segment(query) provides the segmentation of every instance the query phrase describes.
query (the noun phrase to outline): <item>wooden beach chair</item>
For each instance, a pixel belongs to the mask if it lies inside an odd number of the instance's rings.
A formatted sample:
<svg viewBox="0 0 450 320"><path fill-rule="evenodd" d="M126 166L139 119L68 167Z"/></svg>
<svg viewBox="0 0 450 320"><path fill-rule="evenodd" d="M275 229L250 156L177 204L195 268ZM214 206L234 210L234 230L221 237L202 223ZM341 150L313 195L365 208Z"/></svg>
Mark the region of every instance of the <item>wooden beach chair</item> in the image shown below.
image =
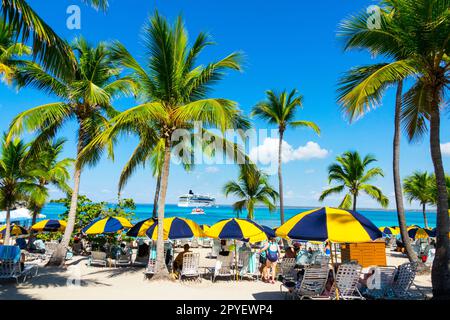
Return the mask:
<svg viewBox="0 0 450 320"><path fill-rule="evenodd" d="M180 280L183 280L183 276L185 278L194 278L199 281L200 280L199 265L200 257L199 253L192 253L188 252L190 253L185 253L183 256L183 260L182 269L180 273Z"/></svg>

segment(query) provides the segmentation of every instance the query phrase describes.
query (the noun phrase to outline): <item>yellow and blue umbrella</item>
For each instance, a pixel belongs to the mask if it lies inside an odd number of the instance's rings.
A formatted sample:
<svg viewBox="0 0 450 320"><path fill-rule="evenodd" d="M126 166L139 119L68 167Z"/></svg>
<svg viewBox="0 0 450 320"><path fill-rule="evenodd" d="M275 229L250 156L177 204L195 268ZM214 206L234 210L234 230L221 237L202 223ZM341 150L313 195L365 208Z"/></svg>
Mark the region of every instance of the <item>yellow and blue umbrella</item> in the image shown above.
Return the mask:
<svg viewBox="0 0 450 320"><path fill-rule="evenodd" d="M175 217L165 218L163 222L163 228L164 240L171 239L171 240L182 239L186 239L194 237L204 237L204 233L202 229L198 224L193 221L188 219ZM156 222L149 227L146 232L147 236L153 240L157 240L158 234L158 223Z"/></svg>
<svg viewBox="0 0 450 320"><path fill-rule="evenodd" d="M398 227L380 227L379 230L383 233L387 235L398 235L400 231Z"/></svg>
<svg viewBox="0 0 450 320"><path fill-rule="evenodd" d="M267 236L267 237L271 238L275 238L276 237L275 230L273 228L263 225L261 225L262 229L263 229Z"/></svg>
<svg viewBox="0 0 450 320"><path fill-rule="evenodd" d="M310 240L323 241L328 240L335 243L347 243L369 242L382 237L382 232L368 219L357 212L334 208L325 207L323 208L307 211L294 216L276 230L276 235L286 239L303 240Z"/></svg>
<svg viewBox="0 0 450 320"><path fill-rule="evenodd" d="M10 235L15 236L24 235L28 234L28 231L23 227L19 225L13 224L11 225L10 226ZM5 237L6 233L6 225L1 227L0 228L0 237Z"/></svg>
<svg viewBox="0 0 450 320"><path fill-rule="evenodd" d="M35 224L31 227L31 230L38 231L55 232L60 231L64 231L67 225L67 222L62 220L55 220L49 219L51 220L43 220Z"/></svg>
<svg viewBox="0 0 450 320"><path fill-rule="evenodd" d="M127 235L127 236L134 237L145 237L148 229L157 222L157 220L152 218L137 222L132 228L128 230Z"/></svg>
<svg viewBox="0 0 450 320"><path fill-rule="evenodd" d="M124 229L134 227L126 218L118 217L108 217L106 218L100 218L93 221L88 225L84 228L82 230L83 233L92 235L97 234L110 233L114 233Z"/></svg>
<svg viewBox="0 0 450 320"><path fill-rule="evenodd" d="M211 226L209 230L206 231L206 235L209 237L227 240L247 240L252 243L256 242L260 242L268 239L268 237L262 226L259 225L253 221L248 219L239 219L234 218L222 220Z"/></svg>
<svg viewBox="0 0 450 320"><path fill-rule="evenodd" d="M425 239L431 237L435 237L436 235L434 231L432 230L419 227L414 227L416 228L410 228L408 231L408 236L413 239Z"/></svg>

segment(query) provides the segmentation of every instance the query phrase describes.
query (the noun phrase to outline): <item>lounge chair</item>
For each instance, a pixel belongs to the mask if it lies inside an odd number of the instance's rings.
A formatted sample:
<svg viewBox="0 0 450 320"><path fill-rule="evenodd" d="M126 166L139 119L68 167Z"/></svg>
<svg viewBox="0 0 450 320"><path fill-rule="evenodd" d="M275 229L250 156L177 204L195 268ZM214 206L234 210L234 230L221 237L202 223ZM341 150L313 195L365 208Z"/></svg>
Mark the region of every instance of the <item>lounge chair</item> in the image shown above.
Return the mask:
<svg viewBox="0 0 450 320"><path fill-rule="evenodd" d="M192 278L196 278L196 280L200 280L199 265L200 256L199 253L192 253L188 252L190 253L185 253L183 256L183 260L182 269L180 275L180 280L182 280L184 276L185 277Z"/></svg>
<svg viewBox="0 0 450 320"><path fill-rule="evenodd" d="M233 257L231 253L227 256L219 255L217 256L217 260L214 268L212 268L212 281L215 282L216 278L219 277L230 277L230 278L234 276L234 274L232 270L233 261Z"/></svg>
<svg viewBox="0 0 450 320"><path fill-rule="evenodd" d="M336 277L333 285L330 291L330 299L350 300L354 300L356 299L361 300L365 299L361 294L357 287L360 277L362 269L362 266L352 263L348 263L340 265L336 273Z"/></svg>
<svg viewBox="0 0 450 320"><path fill-rule="evenodd" d="M397 269L394 267L387 266L385 267L372 267L369 269L369 273L373 273L367 280L367 290L365 293L368 297L375 298L379 298L383 296L388 288L392 286Z"/></svg>
<svg viewBox="0 0 450 320"><path fill-rule="evenodd" d="M328 266L330 260L330 256L324 255L320 255L320 254L315 256L314 260L312 260L312 264L316 265L327 266Z"/></svg>
<svg viewBox="0 0 450 320"><path fill-rule="evenodd" d="M108 263L107 254L104 252L96 251L92 251L87 264L89 266L95 265L99 265L105 267L110 263Z"/></svg>
<svg viewBox="0 0 450 320"><path fill-rule="evenodd" d="M392 298L395 299L407 299L424 298L425 296L421 291L415 284L414 281L416 274L418 264L409 262L401 265L397 268L397 272L391 287L386 290L384 297L388 299ZM413 294L410 289L413 285L417 290L417 294Z"/></svg>
<svg viewBox="0 0 450 320"><path fill-rule="evenodd" d="M239 255L239 259L238 266L240 266L240 270L239 273L240 277L246 277L257 280L259 277L258 260L259 262L259 254L255 252L240 252Z"/></svg>
<svg viewBox="0 0 450 320"><path fill-rule="evenodd" d="M213 244L213 240L209 238L203 238L202 241L202 245L200 245L204 248L212 248Z"/></svg>
<svg viewBox="0 0 450 320"><path fill-rule="evenodd" d="M282 258L282 260L278 263L277 268L278 266L278 272L277 277L281 276L282 280L285 281L294 280L296 276L295 270L296 260L295 258Z"/></svg>
<svg viewBox="0 0 450 320"><path fill-rule="evenodd" d="M213 238L213 243L211 248L211 252L208 255L209 258L214 258L219 256L219 253L221 249L221 244L220 240L214 239Z"/></svg>
<svg viewBox="0 0 450 320"><path fill-rule="evenodd" d="M123 254L119 253L116 258L115 261L115 265L116 267L125 266L131 266L132 264L132 253L130 252L125 253L127 254Z"/></svg>
<svg viewBox="0 0 450 320"><path fill-rule="evenodd" d="M323 292L325 288L328 279L329 271L328 266L322 265L311 265L305 268L305 272L298 288L293 289L288 287L288 293L290 292L292 297L295 298L296 297L300 299L313 299L320 296ZM283 284L280 288L281 291Z"/></svg>
<svg viewBox="0 0 450 320"><path fill-rule="evenodd" d="M193 248L197 248L199 247L199 243L197 238L193 238L190 244L190 247Z"/></svg>
<svg viewBox="0 0 450 320"><path fill-rule="evenodd" d="M22 270L20 261L21 253L19 246L5 246L1 245L0 248L0 280L8 280L15 279L18 285L20 277L25 282L29 276L30 277L37 276L38 272L38 266L33 264L25 264Z"/></svg>

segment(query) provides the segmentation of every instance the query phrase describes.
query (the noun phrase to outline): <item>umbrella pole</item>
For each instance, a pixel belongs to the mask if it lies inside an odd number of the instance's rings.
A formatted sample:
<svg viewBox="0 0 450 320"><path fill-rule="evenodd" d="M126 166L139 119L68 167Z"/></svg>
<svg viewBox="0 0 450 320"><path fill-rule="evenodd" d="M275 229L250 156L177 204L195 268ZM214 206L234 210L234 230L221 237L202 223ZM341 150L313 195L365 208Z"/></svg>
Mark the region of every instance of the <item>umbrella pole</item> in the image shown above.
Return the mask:
<svg viewBox="0 0 450 320"><path fill-rule="evenodd" d="M237 252L236 241L234 238L233 242L234 240L234 244L235 258L234 256L235 260L235 270L236 274L235 276L235 280L238 281L238 269L237 256Z"/></svg>
<svg viewBox="0 0 450 320"><path fill-rule="evenodd" d="M336 250L334 256L333 254L333 246L335 249L335 244L330 241L330 259L332 264L332 268L333 278L334 283L336 283L336 278L335 263L334 259L338 258L337 257L336 252ZM335 291L334 293L337 301L339 298L338 290L337 286L333 286L335 287ZM334 257L335 255L336 257ZM337 263L337 260L336 261Z"/></svg>

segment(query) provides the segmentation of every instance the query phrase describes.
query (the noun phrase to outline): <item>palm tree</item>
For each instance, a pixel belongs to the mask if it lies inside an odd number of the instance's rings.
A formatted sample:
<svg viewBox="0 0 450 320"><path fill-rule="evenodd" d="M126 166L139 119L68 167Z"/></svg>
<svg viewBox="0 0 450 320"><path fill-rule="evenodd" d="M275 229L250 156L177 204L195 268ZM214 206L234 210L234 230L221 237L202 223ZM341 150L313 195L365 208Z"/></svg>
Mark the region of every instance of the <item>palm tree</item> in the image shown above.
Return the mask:
<svg viewBox="0 0 450 320"><path fill-rule="evenodd" d="M389 206L389 201L379 188L368 183L378 176L384 177L382 169L378 167L368 169L369 165L377 160L371 155L367 155L362 159L358 152L345 152L343 155L336 158L337 163L330 165L328 169L329 183L334 181L338 183L338 185L323 191L318 201L323 201L327 196L334 194L339 194L348 188L348 192L338 207L345 209L350 209L353 205L353 211L356 211L357 205L357 198L362 191L379 203L385 208Z"/></svg>
<svg viewBox="0 0 450 320"><path fill-rule="evenodd" d="M404 63L405 55L403 48L406 46L392 29L393 20L399 17L393 15L394 9L384 8L380 12L380 28L370 28L367 22L370 18L370 13L364 12L342 22L340 28L339 35L344 41L344 49L349 50L353 49L366 50L373 56L383 56L388 62L356 67L349 71L340 79L338 91L339 95L338 102L351 122L363 116L380 105L380 101L386 89L396 84L396 96L394 110L393 164L394 189L397 213L401 236L406 250L407 255L410 261L418 261L418 257L411 246L408 236L400 171L400 143L403 82L403 75L408 74L409 69L408 65Z"/></svg>
<svg viewBox="0 0 450 320"><path fill-rule="evenodd" d="M245 208L247 211L247 219L254 219L254 209L256 204L262 204L268 207L271 212L276 209L276 202L279 196L277 192L271 186L268 181L268 176L261 171L257 169L255 165L242 165L240 168L240 173L237 181L231 181L227 182L223 189L225 194L227 197L231 194L241 199L233 204L233 207L238 214L242 212Z"/></svg>
<svg viewBox="0 0 450 320"><path fill-rule="evenodd" d="M434 178L427 172L415 172L411 175L404 179L404 191L406 195L409 202L418 201L422 207L422 209L424 220L424 224L425 228L428 228L428 223L426 213L426 204L433 204L433 184Z"/></svg>
<svg viewBox="0 0 450 320"><path fill-rule="evenodd" d="M36 132L37 136L30 151L35 155L40 152L45 144L56 136L63 125L70 120L75 120L77 125L77 151L76 160L79 160L81 150L108 125L108 118L118 114L111 105L112 98L124 94L132 94L132 82L128 79L119 77L121 70L112 61L106 43L99 43L97 47L92 47L84 39L80 38L74 41L72 50L77 59L77 63L70 80L66 80L45 72L40 66L34 63L29 63L21 69L20 74L21 85L33 86L60 99L60 101L35 107L16 116L11 124L8 139L15 135L20 134L24 131ZM78 193L82 168L78 166L74 170L73 179L74 183L68 220L63 239L50 262L54 264L62 264L74 227ZM91 150L93 159L100 154L99 150ZM69 71L73 69L68 65Z"/></svg>
<svg viewBox="0 0 450 320"><path fill-rule="evenodd" d="M221 79L225 70L240 70L240 57L239 53L233 53L223 59L204 66L196 66L196 60L205 47L211 44L206 34L200 32L191 48L188 44L188 37L181 16L177 19L174 25L170 25L167 20L156 12L144 29L144 41L148 55L145 67L141 66L131 55L122 44L116 43L113 49L114 56L123 66L132 70L134 79L138 86L139 98L142 104L123 112L111 120L111 127L96 138L86 149L101 147L116 137L119 132L128 131L140 132L138 128L144 127L153 132L153 140L149 138L150 143L141 149L144 154L162 142L163 157L158 212L157 270L155 279L168 276L164 261L163 246L163 227L165 204L172 151L177 142L172 140L179 129L191 130L196 122L200 122L206 127L217 127L223 131L228 128L249 128L249 123L241 115L234 102L223 98L208 98L207 96L211 85ZM230 144L220 135L212 135L216 140L227 146L226 150L234 154L239 151L235 144ZM191 160L191 156L184 154L178 154L187 160ZM89 161L89 156L84 159Z"/></svg>
<svg viewBox="0 0 450 320"><path fill-rule="evenodd" d="M71 76L73 70L69 71L68 66L72 65L75 69L76 60L70 47L65 40L61 39L53 30L33 9L26 0L1 0L0 19L3 18L9 25L8 31L16 34L22 43L26 43L31 37L32 41L32 49L33 57L38 58L44 67L53 73L59 76ZM87 4L97 9L106 10L108 6L108 0L82 0Z"/></svg>
<svg viewBox="0 0 450 320"><path fill-rule="evenodd" d="M12 83L15 78L17 68L24 62L18 58L25 55L29 55L31 52L30 48L25 45L21 43L15 43L16 34L8 28L8 27L0 17L0 76L2 76L5 83L9 85Z"/></svg>
<svg viewBox="0 0 450 320"><path fill-rule="evenodd" d="M285 221L284 214L283 182L282 175L282 144L285 131L290 127L294 128L301 127L305 127L313 129L318 134L320 134L320 129L314 122L301 120L295 120L295 117L297 109L302 107L303 96L299 94L297 90L293 89L290 93L284 91L279 94L271 90L266 92L266 100L259 103L252 109L252 115L265 120L269 123L277 126L279 134L278 167L280 210L280 220L282 225Z"/></svg>
<svg viewBox="0 0 450 320"><path fill-rule="evenodd" d="M37 216L39 215L49 196L49 186L52 186L67 194L71 194L71 188L67 185L67 181L71 178L68 170L72 165L75 160L67 158L61 159L60 158L66 139L57 139L51 142L46 143L37 157L28 159L30 173L34 178L38 187L32 190L28 201L28 206L32 213L32 226L36 223ZM31 231L30 238L33 236L33 231ZM28 242L31 246L31 241Z"/></svg>
<svg viewBox="0 0 450 320"><path fill-rule="evenodd" d="M2 141L0 163L0 208L6 211L6 230L4 242L7 245L10 241L10 228L11 224L10 217L10 211L15 208L17 202L29 199L30 192L39 188L32 180L35 179L30 171L26 160L29 149L27 145L21 140L17 138L7 143L5 136Z"/></svg>
<svg viewBox="0 0 450 320"><path fill-rule="evenodd" d="M450 27L448 12L449 0L385 0L382 4L389 13L390 19L382 22L380 32L388 36L384 37L394 39L388 43L399 44L393 48L398 48L396 56L401 59L389 63L374 73L367 72L354 80L362 85L355 85L355 88L365 87L360 91L368 91L369 101L378 101L383 89L395 82L402 81L410 77L413 81L412 87L404 94L403 100L402 119L404 127L411 141L417 141L427 133L429 122L430 140L430 151L437 183L437 227L436 258L433 264L432 272L433 294L436 297L450 296L450 267L448 263L450 256L448 232L449 228L448 201L448 195L445 183L445 176L440 145L440 122L441 113L447 105L444 98L450 81L449 37Z"/></svg>

